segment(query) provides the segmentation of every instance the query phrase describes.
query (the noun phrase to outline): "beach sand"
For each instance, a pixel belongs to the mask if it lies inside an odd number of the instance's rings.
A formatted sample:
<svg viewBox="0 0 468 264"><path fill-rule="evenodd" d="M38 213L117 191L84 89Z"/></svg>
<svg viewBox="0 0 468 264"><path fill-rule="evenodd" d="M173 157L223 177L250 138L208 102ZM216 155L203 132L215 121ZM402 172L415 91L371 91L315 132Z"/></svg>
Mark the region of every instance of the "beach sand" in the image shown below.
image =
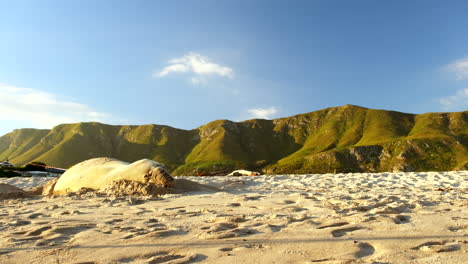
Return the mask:
<svg viewBox="0 0 468 264"><path fill-rule="evenodd" d="M184 177L189 180L219 188L222 192L194 192L164 195L158 198L140 197L107 197L88 194L72 197L41 197L0 200L0 263L232 263L458 263L468 263L468 171L453 172L395 173L364 173L308 175ZM51 178L11 178L0 181L25 189L43 184Z"/></svg>

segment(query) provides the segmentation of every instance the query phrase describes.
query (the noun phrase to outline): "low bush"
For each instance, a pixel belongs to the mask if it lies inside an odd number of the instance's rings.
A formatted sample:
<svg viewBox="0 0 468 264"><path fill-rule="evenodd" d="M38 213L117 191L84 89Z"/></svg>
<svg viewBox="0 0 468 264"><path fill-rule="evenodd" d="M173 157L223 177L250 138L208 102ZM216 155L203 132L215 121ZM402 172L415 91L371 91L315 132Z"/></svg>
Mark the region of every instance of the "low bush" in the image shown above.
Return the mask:
<svg viewBox="0 0 468 264"><path fill-rule="evenodd" d="M15 177L20 176L22 175L14 171L5 171L2 169L0 169L0 177L7 178Z"/></svg>

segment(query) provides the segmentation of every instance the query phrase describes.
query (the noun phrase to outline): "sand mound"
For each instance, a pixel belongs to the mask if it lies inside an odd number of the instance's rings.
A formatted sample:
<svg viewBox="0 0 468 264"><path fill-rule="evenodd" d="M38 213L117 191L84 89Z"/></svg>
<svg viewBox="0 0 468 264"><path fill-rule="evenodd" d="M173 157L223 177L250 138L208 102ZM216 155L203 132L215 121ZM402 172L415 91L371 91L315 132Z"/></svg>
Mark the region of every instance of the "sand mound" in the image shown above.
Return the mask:
<svg viewBox="0 0 468 264"><path fill-rule="evenodd" d="M0 200L3 199L9 199L20 198L29 197L30 195L19 188L15 186L8 184L0 184Z"/></svg>
<svg viewBox="0 0 468 264"><path fill-rule="evenodd" d="M24 192L23 190L15 186L8 184L0 184L0 193L11 193L20 192Z"/></svg>
<svg viewBox="0 0 468 264"><path fill-rule="evenodd" d="M135 181L123 180L115 181L108 185L98 190L87 188L84 187L77 191L68 193L69 196L93 193L96 195L117 196L149 196L154 197L166 194L179 194L187 192L216 192L221 191L218 189L209 185L197 183L189 180L181 179L177 179L175 182L175 187L171 188L165 187L165 186L152 183L144 183ZM46 191L44 186L43 195L52 195Z"/></svg>
<svg viewBox="0 0 468 264"><path fill-rule="evenodd" d="M54 189L54 188L56 184L59 179L58 177L57 179L50 181L45 184L42 189L42 195L46 196L50 196L53 195Z"/></svg>
<svg viewBox="0 0 468 264"><path fill-rule="evenodd" d="M109 185L103 188L98 191L99 193L111 196L129 196L127 195L136 196L134 195L143 196L156 196L169 193L170 189L164 187L164 186L151 183L144 183L135 181L123 180L113 182Z"/></svg>
<svg viewBox="0 0 468 264"><path fill-rule="evenodd" d="M57 179L51 180L47 182L43 185L34 187L29 189L26 189L26 192L32 195L36 195L51 196L53 195L54 187L58 180L58 177Z"/></svg>

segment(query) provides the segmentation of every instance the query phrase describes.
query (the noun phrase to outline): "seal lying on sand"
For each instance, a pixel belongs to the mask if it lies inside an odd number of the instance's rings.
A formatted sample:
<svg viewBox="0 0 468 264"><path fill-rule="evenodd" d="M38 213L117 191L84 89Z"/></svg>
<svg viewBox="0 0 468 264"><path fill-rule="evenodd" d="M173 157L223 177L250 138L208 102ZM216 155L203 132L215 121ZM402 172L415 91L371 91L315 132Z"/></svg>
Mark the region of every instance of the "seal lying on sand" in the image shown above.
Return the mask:
<svg viewBox="0 0 468 264"><path fill-rule="evenodd" d="M124 180L145 183L151 183L165 187L173 187L175 181L163 164L147 159L143 159L130 164L125 162L110 158L96 158L84 161L75 165L65 172L57 181L53 189L53 194L62 195L71 192L76 192L83 188L88 188L98 190L106 187L115 182Z"/></svg>

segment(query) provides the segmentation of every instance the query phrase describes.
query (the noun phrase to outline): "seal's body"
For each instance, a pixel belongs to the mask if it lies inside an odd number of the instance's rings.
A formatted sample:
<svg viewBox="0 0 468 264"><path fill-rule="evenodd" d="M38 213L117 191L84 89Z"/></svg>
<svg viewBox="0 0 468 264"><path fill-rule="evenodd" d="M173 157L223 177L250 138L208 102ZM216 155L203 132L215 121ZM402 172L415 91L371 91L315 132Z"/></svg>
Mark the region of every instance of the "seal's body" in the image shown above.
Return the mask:
<svg viewBox="0 0 468 264"><path fill-rule="evenodd" d="M174 187L174 179L163 164L147 159L143 159L130 164L125 162L110 158L96 158L84 161L75 165L65 172L58 180L54 187L53 194L60 195L71 192L75 192L83 188L90 188L96 190L103 188L109 185L114 181L125 180L162 185L165 187Z"/></svg>

